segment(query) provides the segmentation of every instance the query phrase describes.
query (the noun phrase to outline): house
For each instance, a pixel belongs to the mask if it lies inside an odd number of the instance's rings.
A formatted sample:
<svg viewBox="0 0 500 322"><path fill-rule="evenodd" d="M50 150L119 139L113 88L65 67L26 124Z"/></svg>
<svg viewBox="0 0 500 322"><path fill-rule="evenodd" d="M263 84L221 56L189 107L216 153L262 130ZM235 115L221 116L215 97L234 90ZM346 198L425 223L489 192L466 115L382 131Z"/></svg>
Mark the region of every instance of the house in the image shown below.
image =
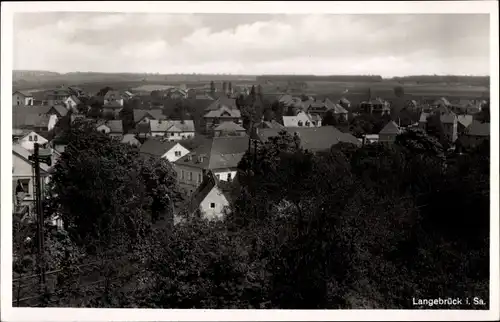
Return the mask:
<svg viewBox="0 0 500 322"><path fill-rule="evenodd" d="M60 87L46 92L46 99L49 105L63 105L67 98L68 98L72 95L70 91L66 88L64 87Z"/></svg>
<svg viewBox="0 0 500 322"><path fill-rule="evenodd" d="M123 106L124 102L124 100L122 96L119 91L113 90L108 90L104 96L104 105L118 105Z"/></svg>
<svg viewBox="0 0 500 322"><path fill-rule="evenodd" d="M178 88L174 87L167 90L166 91L166 97L173 99L184 99L188 97L188 92L185 90Z"/></svg>
<svg viewBox="0 0 500 322"><path fill-rule="evenodd" d="M379 142L382 143L391 144L395 142L397 136L402 132L400 127L393 121L389 121L379 133Z"/></svg>
<svg viewBox="0 0 500 322"><path fill-rule="evenodd" d="M32 153L18 144L13 144L12 149L13 153L12 160L12 177L16 184L16 191L13 192L24 192L24 197L21 204L25 205L32 209L34 205L35 196L35 192L33 176L33 170L31 161L28 160ZM44 191L49 181L49 166L44 163L40 163L41 189L42 193Z"/></svg>
<svg viewBox="0 0 500 322"><path fill-rule="evenodd" d="M25 91L14 91L12 99L13 105L32 106L34 105L34 99L32 94Z"/></svg>
<svg viewBox="0 0 500 322"><path fill-rule="evenodd" d="M50 115L48 113L51 107L47 106L38 106L28 107L20 106L13 109L12 117L12 127L18 129L31 130L36 132L42 135L46 135L46 132L50 131L54 127L57 122L58 117L54 114Z"/></svg>
<svg viewBox="0 0 500 322"><path fill-rule="evenodd" d="M451 108L452 106L452 104L444 97L442 97L436 100L432 103L431 102L431 107L434 109L442 108L443 107L447 109Z"/></svg>
<svg viewBox="0 0 500 322"><path fill-rule="evenodd" d="M320 127L317 123L313 122L311 115L308 114L302 111L295 116L283 116L283 123L285 127Z"/></svg>
<svg viewBox="0 0 500 322"><path fill-rule="evenodd" d="M76 96L75 95L71 95L64 101L64 105L66 106L68 110L77 111L77 106L82 103L81 102L80 99Z"/></svg>
<svg viewBox="0 0 500 322"><path fill-rule="evenodd" d="M271 137L278 136L281 131L285 131L292 135L298 135L302 149L315 153L321 151L329 150L332 146L341 142L353 144L357 146L361 146L361 143L352 135L348 133L344 133L332 126L324 126L322 127L298 127L291 128L287 127L283 129L256 129L255 134L257 139L258 139L262 142L266 142Z"/></svg>
<svg viewBox="0 0 500 322"><path fill-rule="evenodd" d="M272 121L263 121L255 125L254 127L257 128L266 129L264 128L277 129L284 129L285 127L281 124L274 120L270 120Z"/></svg>
<svg viewBox="0 0 500 322"><path fill-rule="evenodd" d="M490 123L484 123L477 121L473 121L472 123L460 137L459 142L461 146L467 149L470 148L474 148L478 146L486 140L490 138Z"/></svg>
<svg viewBox="0 0 500 322"><path fill-rule="evenodd" d="M250 145L248 137L228 136L230 137L215 137L211 139L205 144L200 146L186 155L174 162L180 187L189 194L193 193L200 184L206 171L211 170L218 180L227 181L232 181L236 176L238 164Z"/></svg>
<svg viewBox="0 0 500 322"><path fill-rule="evenodd" d="M442 139L448 142L453 143L457 140L458 136L458 119L456 114L452 112L448 112L450 113L442 113L439 117L440 122L443 136Z"/></svg>
<svg viewBox="0 0 500 322"><path fill-rule="evenodd" d="M332 113L334 117L338 120L342 120L347 121L348 119L348 113L347 109L342 106L341 104L337 103L333 103L330 99L326 98L324 102L324 103L326 107L326 112L331 113ZM324 114L321 116L324 117Z"/></svg>
<svg viewBox="0 0 500 322"><path fill-rule="evenodd" d="M141 146L141 145L140 141L136 138L135 134L130 133L124 135L120 143L127 144L134 146Z"/></svg>
<svg viewBox="0 0 500 322"><path fill-rule="evenodd" d="M366 113L372 114L383 115L390 115L390 104L386 101L381 99L381 98L377 98L375 99L371 99L368 101L364 101L360 103L360 109Z"/></svg>
<svg viewBox="0 0 500 322"><path fill-rule="evenodd" d="M327 99L323 102L319 101L315 101L306 105L304 105L303 111L311 115L317 115L322 119L327 112L332 108L332 102Z"/></svg>
<svg viewBox="0 0 500 322"><path fill-rule="evenodd" d="M67 115L68 114L68 110L65 106L61 105L54 105L50 107L46 114L51 115L55 115L59 118L61 118Z"/></svg>
<svg viewBox="0 0 500 322"><path fill-rule="evenodd" d="M104 105L102 109L102 113L105 118L108 117L114 119L118 119L123 108L122 106L116 103L110 103L112 104Z"/></svg>
<svg viewBox="0 0 500 322"><path fill-rule="evenodd" d="M192 195L188 207L188 213L193 216L198 210L202 218L210 220L221 220L230 212L230 199L229 186L228 184L217 179L216 175L211 171L207 171L203 178L203 181Z"/></svg>
<svg viewBox="0 0 500 322"><path fill-rule="evenodd" d="M151 136L151 127L149 122L141 122L137 124L134 133L136 133L136 135L139 141L142 142L146 139Z"/></svg>
<svg viewBox="0 0 500 322"><path fill-rule="evenodd" d="M107 134L111 137L115 137L120 139L121 140L123 136L123 125L122 120L109 120L107 121L103 121L99 122L96 126L97 131L101 132L102 133Z"/></svg>
<svg viewBox="0 0 500 322"><path fill-rule="evenodd" d="M135 95L129 91L124 91L123 94L123 98L126 100L132 99Z"/></svg>
<svg viewBox="0 0 500 322"><path fill-rule="evenodd" d="M338 104L344 108L344 109L349 110L351 106L351 102L347 99L344 97L342 97L338 102Z"/></svg>
<svg viewBox="0 0 500 322"><path fill-rule="evenodd" d="M364 135L362 140L363 144L371 144L378 143L379 141L379 134L368 134Z"/></svg>
<svg viewBox="0 0 500 322"><path fill-rule="evenodd" d="M246 129L241 126L240 125L230 121L226 122L224 122L219 125L213 130L214 132L214 136L246 136Z"/></svg>
<svg viewBox="0 0 500 322"><path fill-rule="evenodd" d="M85 92L85 91L78 87L72 86L68 86L68 89L70 93L74 96L78 98L81 97L85 97L88 95Z"/></svg>
<svg viewBox="0 0 500 322"><path fill-rule="evenodd" d="M193 120L158 120L149 120L151 136L156 137L163 136L167 137L171 141L181 140L194 137L195 135L195 131L194 124Z"/></svg>
<svg viewBox="0 0 500 322"><path fill-rule="evenodd" d="M208 106L205 109L205 111L216 111L225 108L230 110L234 109L238 110L235 99L228 98L224 96L221 96L214 101Z"/></svg>
<svg viewBox="0 0 500 322"><path fill-rule="evenodd" d="M141 145L140 149L140 153L143 155L166 159L170 162L174 162L189 153L190 151L183 146L177 142L172 142L153 138L149 138Z"/></svg>
<svg viewBox="0 0 500 322"><path fill-rule="evenodd" d="M459 135L464 133L469 126L471 125L474 120L472 115L468 115L462 114L457 116L457 130Z"/></svg>
<svg viewBox="0 0 500 322"><path fill-rule="evenodd" d="M165 120L167 117L164 115L162 110L160 109L142 110L144 109L135 109L133 110L134 116L134 121L136 124L142 122L148 122L151 120Z"/></svg>
<svg viewBox="0 0 500 322"><path fill-rule="evenodd" d="M419 119L419 128L424 129L422 130L427 130L428 119L430 114L431 113L422 112Z"/></svg>
<svg viewBox="0 0 500 322"><path fill-rule="evenodd" d="M205 124L206 130L209 131L217 126L223 122L231 121L237 124L242 124L241 112L236 107L234 100L226 98L220 98L206 108L208 111L203 117ZM234 102L234 105L230 104L227 102ZM219 109L212 109L217 107L218 105Z"/></svg>
<svg viewBox="0 0 500 322"><path fill-rule="evenodd" d="M33 131L29 131L29 132L24 133L24 135L16 140L15 144L16 143L18 144L26 150L31 151L34 149L34 143L39 143L40 145L44 145L48 143L48 140L39 134Z"/></svg>

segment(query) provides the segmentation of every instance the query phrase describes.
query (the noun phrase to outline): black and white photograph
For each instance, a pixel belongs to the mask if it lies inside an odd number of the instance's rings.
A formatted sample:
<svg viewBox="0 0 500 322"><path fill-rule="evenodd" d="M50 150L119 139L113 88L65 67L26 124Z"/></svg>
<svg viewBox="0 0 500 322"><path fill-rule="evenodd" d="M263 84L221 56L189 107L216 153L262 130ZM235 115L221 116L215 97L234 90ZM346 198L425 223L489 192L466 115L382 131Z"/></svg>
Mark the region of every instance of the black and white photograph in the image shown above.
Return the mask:
<svg viewBox="0 0 500 322"><path fill-rule="evenodd" d="M468 319L495 320L499 318L498 199L498 3L494 1L378 2L228 2L152 2L74 2L2 3L2 240L2 320L84 321L112 319L117 320L185 320L167 312L181 310L193 320L334 319L339 314L344 319Z"/></svg>

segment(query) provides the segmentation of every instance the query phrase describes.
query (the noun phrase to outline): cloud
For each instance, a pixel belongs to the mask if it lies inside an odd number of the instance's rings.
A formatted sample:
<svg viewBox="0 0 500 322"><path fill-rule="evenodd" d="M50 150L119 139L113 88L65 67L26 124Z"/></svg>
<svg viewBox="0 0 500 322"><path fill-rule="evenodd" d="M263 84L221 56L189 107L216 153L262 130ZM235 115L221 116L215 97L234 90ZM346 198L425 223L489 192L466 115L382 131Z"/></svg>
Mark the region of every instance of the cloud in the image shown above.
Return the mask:
<svg viewBox="0 0 500 322"><path fill-rule="evenodd" d="M464 74L489 74L489 20L487 15L473 14L335 15L194 14L115 13L17 13L14 18L14 68L60 71L145 72L174 73L233 73L258 74L262 73L329 74L380 74L384 76L427 73Z"/></svg>

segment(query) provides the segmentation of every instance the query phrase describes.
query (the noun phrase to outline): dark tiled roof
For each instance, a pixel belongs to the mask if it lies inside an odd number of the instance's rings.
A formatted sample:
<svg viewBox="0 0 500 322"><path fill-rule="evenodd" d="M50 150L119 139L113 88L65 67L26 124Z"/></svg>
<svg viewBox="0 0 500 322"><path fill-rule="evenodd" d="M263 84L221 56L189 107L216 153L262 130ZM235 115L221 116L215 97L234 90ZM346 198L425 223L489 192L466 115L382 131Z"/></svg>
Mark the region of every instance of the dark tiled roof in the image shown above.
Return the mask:
<svg viewBox="0 0 500 322"><path fill-rule="evenodd" d="M447 113L440 115L440 121L443 123L454 123L457 119L456 114L452 113L454 112L451 112Z"/></svg>
<svg viewBox="0 0 500 322"><path fill-rule="evenodd" d="M59 105L55 105L50 108L50 110L46 113L51 114L52 114L53 111L56 115L63 117L67 115L68 111L68 110L65 106Z"/></svg>
<svg viewBox="0 0 500 322"><path fill-rule="evenodd" d="M222 107L221 109L215 110L211 110L203 116L205 117L203 118L222 118L226 117L231 118L240 118L241 114L240 110L236 109L230 109L226 107Z"/></svg>
<svg viewBox="0 0 500 322"><path fill-rule="evenodd" d="M197 168L208 169L217 169L236 168L243 155L247 151L249 142L248 137L240 137L233 136L229 137L216 137L211 139L208 144L199 147L190 153L177 160L176 163L192 166ZM199 156L203 156L202 160L199 159Z"/></svg>
<svg viewBox="0 0 500 322"><path fill-rule="evenodd" d="M150 117L150 118L158 120L162 120L166 119L166 117L161 109L155 109L147 110L139 109L135 109L133 110L134 116L134 120L135 122L139 122L141 120L146 116Z"/></svg>
<svg viewBox="0 0 500 322"><path fill-rule="evenodd" d="M150 123L148 122L144 123L140 123L136 125L136 132L139 133L150 133L151 131Z"/></svg>
<svg viewBox="0 0 500 322"><path fill-rule="evenodd" d="M163 155L175 146L179 142L174 142L164 141L157 139L153 138L149 138L142 144L140 149L140 153L145 154L161 157Z"/></svg>
<svg viewBox="0 0 500 322"><path fill-rule="evenodd" d="M383 129L378 133L381 134L387 134L396 135L401 133L401 131L399 127L394 121L391 121L385 125Z"/></svg>
<svg viewBox="0 0 500 322"><path fill-rule="evenodd" d="M104 123L110 128L110 132L113 133L123 133L123 124L122 120L110 120Z"/></svg>
<svg viewBox="0 0 500 322"><path fill-rule="evenodd" d="M38 107L17 107L17 106L13 109L12 118L13 116L12 123L13 128L34 127L47 127L50 117L47 113L51 107L46 106Z"/></svg>
<svg viewBox="0 0 500 322"><path fill-rule="evenodd" d="M301 140L301 144L302 148L314 152L330 149L331 146L341 142L350 143L359 146L360 142L355 137L350 134L342 132L332 126L325 126L321 127L313 127L309 128L305 127L297 128L283 128L292 135L297 132ZM271 137L277 136L281 129L258 129L257 134L261 141L266 142Z"/></svg>
<svg viewBox="0 0 500 322"><path fill-rule="evenodd" d="M228 189L227 184L222 181L217 180L215 176L212 171L207 171L200 186L196 189L191 198L188 210L189 210L189 213L192 213L199 209L200 205L203 201L214 188L219 189L221 193L223 193L227 200L230 201L229 193L226 193Z"/></svg>
<svg viewBox="0 0 500 322"><path fill-rule="evenodd" d="M237 109L236 103L235 99L224 97L226 96L221 96L208 106L205 110L206 111L215 111L225 107L228 109Z"/></svg>
<svg viewBox="0 0 500 322"><path fill-rule="evenodd" d="M466 132L468 135L475 136L490 136L490 123L483 123L476 121L474 121L469 127Z"/></svg>
<svg viewBox="0 0 500 322"><path fill-rule="evenodd" d="M27 97L32 97L34 96L30 93L26 91L15 91L13 94L13 95L17 93L18 93Z"/></svg>

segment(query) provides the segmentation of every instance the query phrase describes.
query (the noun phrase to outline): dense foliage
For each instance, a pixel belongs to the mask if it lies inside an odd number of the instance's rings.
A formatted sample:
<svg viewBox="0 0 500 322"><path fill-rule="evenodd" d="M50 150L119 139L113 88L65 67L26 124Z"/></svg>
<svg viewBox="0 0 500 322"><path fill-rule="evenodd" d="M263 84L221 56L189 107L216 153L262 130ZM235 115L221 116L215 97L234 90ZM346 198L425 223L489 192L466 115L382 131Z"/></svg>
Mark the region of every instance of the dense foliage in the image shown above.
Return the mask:
<svg viewBox="0 0 500 322"><path fill-rule="evenodd" d="M399 135L395 145L367 145L361 148L342 143L333 146L329 151L313 154L301 149L301 138L284 132L247 152L239 164L239 173L232 192L232 211L224 221L210 222L191 217L175 227L151 228L152 216L169 204L164 195L172 196L177 187L169 165L138 159L135 148L119 145L82 125L71 133L72 140L55 169L52 201L65 220L70 240L103 262L100 266L108 282L97 298L78 305L172 308L281 308L285 309L394 308L417 308L412 305L412 297L429 298L461 296L477 296L487 301L489 278L489 141L468 155L446 155L440 143L416 128ZM82 289L67 286L59 298L82 296Z"/></svg>

